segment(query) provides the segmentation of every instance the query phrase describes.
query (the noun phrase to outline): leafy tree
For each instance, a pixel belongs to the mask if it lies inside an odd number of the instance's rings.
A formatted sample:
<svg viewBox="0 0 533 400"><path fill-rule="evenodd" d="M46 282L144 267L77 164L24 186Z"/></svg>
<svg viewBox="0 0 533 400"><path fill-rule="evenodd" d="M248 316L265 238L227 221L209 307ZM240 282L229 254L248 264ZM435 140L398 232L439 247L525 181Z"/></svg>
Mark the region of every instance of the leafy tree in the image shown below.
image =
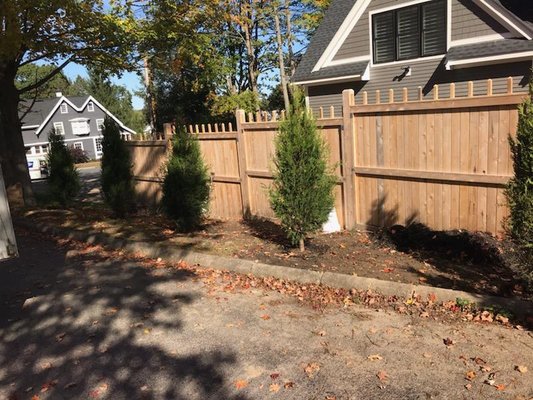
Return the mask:
<svg viewBox="0 0 533 400"><path fill-rule="evenodd" d="M163 184L163 192L162 205L165 212L176 224L179 230L190 231L199 226L207 210L210 193L210 177L201 155L199 143L193 136L188 134L183 128L177 132L173 139L171 156L166 166L166 172Z"/></svg>
<svg viewBox="0 0 533 400"><path fill-rule="evenodd" d="M259 100L254 92L248 90L240 93L217 96L214 100L211 109L212 114L219 119L232 120L236 109L242 109L248 112L252 112L258 109Z"/></svg>
<svg viewBox="0 0 533 400"><path fill-rule="evenodd" d="M327 221L328 216L334 205L333 189L335 184L335 177L328 166L326 146L309 111L306 109L304 96L297 90L293 96L291 111L284 121L280 125L280 131L276 141L274 181L270 191L270 197L271 205L289 239L293 245L299 245L301 251L304 251L304 239L308 234L317 230Z"/></svg>
<svg viewBox="0 0 533 400"><path fill-rule="evenodd" d="M510 209L509 227L512 238L517 242L522 249L525 260L523 264L527 267L529 273L533 273L533 82L531 82L529 88L529 97L519 106L519 119L516 139L511 138L510 143L512 152L514 171L514 175L507 186L506 195Z"/></svg>
<svg viewBox="0 0 533 400"><path fill-rule="evenodd" d="M67 77L61 72L59 72L44 84L31 91L25 92L21 94L21 98L26 99L42 99L54 97L56 92L67 94L71 84ZM26 64L20 68L16 77L16 87L19 89L32 85L51 73L56 67L52 65L46 65Z"/></svg>
<svg viewBox="0 0 533 400"><path fill-rule="evenodd" d="M65 66L72 62L90 65L96 65L116 72L129 67L130 46L138 39L138 31L134 17L131 11L132 2L103 2L99 0L74 1L70 0L5 0L0 2L0 86L2 93L0 97L0 156L7 188L21 183L25 201L32 203L33 198L18 113L18 104L21 97L44 85L62 71ZM53 69L39 80L17 88L17 76L21 68L39 61L54 65Z"/></svg>
<svg viewBox="0 0 533 400"><path fill-rule="evenodd" d="M53 129L49 135L50 149L48 155L48 161L49 173L48 184L51 198L63 206L68 205L78 193L80 189L79 175L74 163L71 153L65 144L62 135L56 133Z"/></svg>
<svg viewBox="0 0 533 400"><path fill-rule="evenodd" d="M134 195L131 157L126 145L121 136L119 127L110 117L106 117L104 124L104 128L102 144L103 155L101 162L102 175L101 178L102 188L105 202L112 210L116 216L122 218L133 208L133 203Z"/></svg>

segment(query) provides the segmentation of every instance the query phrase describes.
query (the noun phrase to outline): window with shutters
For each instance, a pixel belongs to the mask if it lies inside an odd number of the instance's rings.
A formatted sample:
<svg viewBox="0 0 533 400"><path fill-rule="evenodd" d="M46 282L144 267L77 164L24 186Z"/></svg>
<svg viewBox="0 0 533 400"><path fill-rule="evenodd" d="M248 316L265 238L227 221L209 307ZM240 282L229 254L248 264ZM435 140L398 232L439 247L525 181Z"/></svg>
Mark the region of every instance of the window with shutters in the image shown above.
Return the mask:
<svg viewBox="0 0 533 400"><path fill-rule="evenodd" d="M424 3L375 14L372 17L373 59L374 64L406 60L442 54L446 52L447 36L447 17L446 0L434 0Z"/></svg>

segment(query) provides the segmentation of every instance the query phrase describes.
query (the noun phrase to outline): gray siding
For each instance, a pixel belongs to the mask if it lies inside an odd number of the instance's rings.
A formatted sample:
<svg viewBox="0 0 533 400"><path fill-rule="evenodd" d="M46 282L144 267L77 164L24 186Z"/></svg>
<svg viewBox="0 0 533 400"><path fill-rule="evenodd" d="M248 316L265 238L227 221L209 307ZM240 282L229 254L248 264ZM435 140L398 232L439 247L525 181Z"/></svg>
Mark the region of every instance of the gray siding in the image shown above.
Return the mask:
<svg viewBox="0 0 533 400"><path fill-rule="evenodd" d="M507 32L507 30L494 20L470 0L452 0L452 40L456 40ZM338 60L353 57L369 55L370 51L369 24L369 12L374 10L392 6L399 6L407 0L373 0L335 55L333 60Z"/></svg>
<svg viewBox="0 0 533 400"><path fill-rule="evenodd" d="M43 144L48 143L48 136L53 128L55 122L62 122L65 132L64 139L67 146L72 146L76 143L81 142L85 151L90 159L94 159L100 156L96 153L95 142L95 138L102 137L102 132L97 130L96 119L105 119L106 113L94 103L94 111L90 112L86 108L80 112L68 105L68 113L62 115L59 107L53 116L40 132L38 137L35 133L35 130L23 130L23 138L26 147L36 144ZM70 121L77 118L89 118L90 133L87 135L74 135Z"/></svg>
<svg viewBox="0 0 533 400"><path fill-rule="evenodd" d="M508 76L514 76L514 91L519 92L527 91L527 85L530 75L531 62L524 62L446 71L441 60L426 60L415 63L410 63L412 70L412 75L400 81L394 78L401 72L399 65L376 67L371 70L370 82L363 82L343 83L320 86L312 86L308 88L309 103L314 112L318 112L319 107L323 107L327 111L332 104L336 110L336 116L340 115L342 107L342 90L347 89L354 89L356 96L356 101L361 101L361 91L367 91L370 104L376 101L376 90L380 90L382 103L388 101L388 90L392 88L395 92L395 101L401 101L403 87L408 88L410 100L416 100L419 86L422 86L425 96L433 96L432 86L438 83L440 96L444 98L449 97L449 83L455 82L456 86L456 96L465 96L467 92L467 81L474 81L474 94L479 95L486 93L486 79L493 79L493 93L506 93L506 81Z"/></svg>
<svg viewBox="0 0 533 400"><path fill-rule="evenodd" d="M509 32L491 17L482 10L470 0L452 0L452 41L456 40L472 38L499 33Z"/></svg>

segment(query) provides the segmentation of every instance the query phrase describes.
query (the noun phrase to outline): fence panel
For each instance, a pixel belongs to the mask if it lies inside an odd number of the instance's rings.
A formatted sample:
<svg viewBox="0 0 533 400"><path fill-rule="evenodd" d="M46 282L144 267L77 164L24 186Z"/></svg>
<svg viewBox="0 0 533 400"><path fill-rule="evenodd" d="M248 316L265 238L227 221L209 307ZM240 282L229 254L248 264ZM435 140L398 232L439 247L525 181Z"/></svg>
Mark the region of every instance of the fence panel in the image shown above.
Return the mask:
<svg viewBox="0 0 533 400"><path fill-rule="evenodd" d="M473 97L438 99L438 89L435 99L410 102L394 103L380 104L350 104L350 111L354 115L355 177L356 181L353 198L357 209L355 226L389 226L395 224L405 225L417 221L437 230L464 229L475 231L502 232L504 220L508 213L504 197L504 189L513 172L508 137L516 135L518 113L517 106L524 98L523 94L488 95Z"/></svg>
<svg viewBox="0 0 533 400"><path fill-rule="evenodd" d="M468 97L456 98L453 83L449 87L450 98L440 99L437 86L433 100L408 101L409 93L404 89L402 102L394 102L399 97L389 90L389 103L368 104L369 95L363 92L357 104L352 90L343 91L342 118L336 117L335 109L319 110L317 124L329 148L329 158L338 178L335 194L335 205L340 224L345 228L387 226L420 222L435 230L464 229L497 233L503 231L503 222L508 213L504 195L505 186L512 174L512 163L508 138L515 135L518 118L517 106L526 95L512 93L513 83L510 78L507 95L493 95L487 81L487 95L475 96L474 84L469 84ZM235 125L189 125L189 132L199 139L203 158L211 171L213 187L210 208L211 218L236 219L249 215L274 218L268 199L268 189L271 185L276 134L279 128L278 114L261 112L245 115L244 111L237 110ZM161 167L167 158L166 141L127 142L131 150L137 191L141 199L154 204L160 200Z"/></svg>

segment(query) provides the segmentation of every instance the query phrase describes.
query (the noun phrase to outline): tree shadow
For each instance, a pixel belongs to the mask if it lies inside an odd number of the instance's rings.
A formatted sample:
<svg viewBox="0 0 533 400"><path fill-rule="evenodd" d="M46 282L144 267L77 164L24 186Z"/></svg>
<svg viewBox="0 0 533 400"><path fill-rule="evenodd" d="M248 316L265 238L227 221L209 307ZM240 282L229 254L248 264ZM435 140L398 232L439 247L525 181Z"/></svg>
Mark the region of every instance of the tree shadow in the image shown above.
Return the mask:
<svg viewBox="0 0 533 400"><path fill-rule="evenodd" d="M387 194L373 202L370 216L367 223L373 238L382 245L394 248L398 251L408 254L419 262L428 263L434 267L421 270L408 266L407 271L417 275L422 283L433 286L490 295L507 297L527 295L525 282L517 276L509 260L507 251L502 251L502 243L490 235L478 232L471 232L460 230L436 231L419 222L419 214L415 211L402 221L399 216L399 203L386 210Z"/></svg>
<svg viewBox="0 0 533 400"><path fill-rule="evenodd" d="M113 260L93 252L87 253L63 249L44 240L18 232L21 254L20 258L0 263L0 384L0 394L13 399L28 398L42 390L49 391L53 398L83 398L104 396L108 398L153 398L176 399L205 398L246 399L229 392L223 371L236 363L236 354L226 350L219 350L182 353L171 351L167 335L182 330L182 308L199 300L193 291L175 289L181 282L188 282L196 277L193 273L180 270L144 268L132 262ZM152 334L159 333L158 340L144 340Z"/></svg>

